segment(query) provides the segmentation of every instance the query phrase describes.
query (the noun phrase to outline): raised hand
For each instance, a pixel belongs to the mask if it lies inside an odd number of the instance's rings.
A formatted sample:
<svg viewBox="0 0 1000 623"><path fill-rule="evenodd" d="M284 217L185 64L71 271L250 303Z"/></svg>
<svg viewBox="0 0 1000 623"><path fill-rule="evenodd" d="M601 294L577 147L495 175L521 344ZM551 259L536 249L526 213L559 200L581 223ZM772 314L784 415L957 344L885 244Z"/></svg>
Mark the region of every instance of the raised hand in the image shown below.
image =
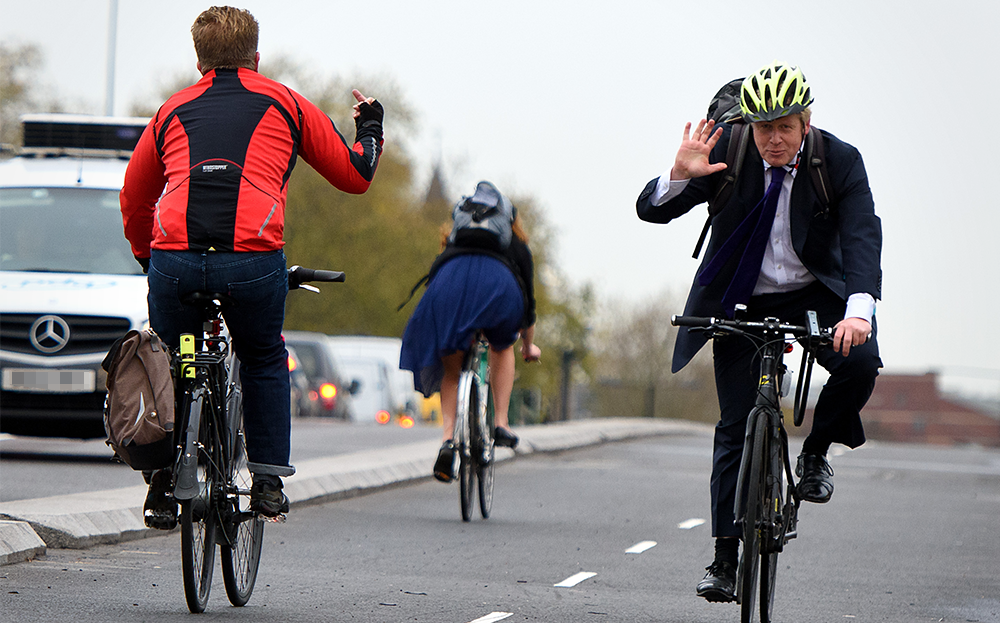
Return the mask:
<svg viewBox="0 0 1000 623"><path fill-rule="evenodd" d="M683 134L682 142L678 150L670 176L672 180L690 179L707 175L723 170L727 165L723 162L709 164L709 155L712 150L722 135L722 127L712 131L715 125L714 121L706 121L702 119L698 124L693 135L691 133L691 122L686 123Z"/></svg>

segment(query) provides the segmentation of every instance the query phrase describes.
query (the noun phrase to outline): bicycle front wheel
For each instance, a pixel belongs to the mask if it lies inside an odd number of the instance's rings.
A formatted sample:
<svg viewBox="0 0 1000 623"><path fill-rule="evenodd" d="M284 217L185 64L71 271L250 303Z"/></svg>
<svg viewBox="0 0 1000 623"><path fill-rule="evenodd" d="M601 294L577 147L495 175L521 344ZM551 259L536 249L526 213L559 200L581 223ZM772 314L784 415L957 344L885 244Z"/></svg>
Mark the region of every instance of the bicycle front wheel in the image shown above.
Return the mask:
<svg viewBox="0 0 1000 623"><path fill-rule="evenodd" d="M257 576L263 539L264 521L260 516L252 512L249 507L252 476L248 467L242 413L242 392L238 377L238 361L233 364L235 381L230 383L227 405L227 416L230 431L229 458L224 509L221 520L223 524L221 550L222 569L227 595L233 606L243 606L248 602L252 594Z"/></svg>
<svg viewBox="0 0 1000 623"><path fill-rule="evenodd" d="M764 529L762 533L762 542L766 545L762 548L760 564L760 623L770 623L773 607L778 555L784 545L785 525L781 513L790 511L785 507L783 498L784 480L784 466L786 445L778 440L770 439L768 455L768 460L770 468L765 488L764 509Z"/></svg>
<svg viewBox="0 0 1000 623"><path fill-rule="evenodd" d="M484 519L488 519L491 511L493 496L495 461L495 445L494 434L495 420L492 390L487 384L486 400L479 403L483 418L475 421L485 422L475 437L480 440L479 456L482 458L478 465L477 473L481 514Z"/></svg>
<svg viewBox="0 0 1000 623"><path fill-rule="evenodd" d="M218 445L213 438L211 404L205 395L187 400L188 421L199 421L197 432L196 495L190 499L181 500L181 531L183 580L186 600L190 611L194 613L202 613L207 606L213 577L217 520L215 505L216 485L216 473L213 468Z"/></svg>
<svg viewBox="0 0 1000 623"><path fill-rule="evenodd" d="M767 462L769 457L767 428L768 420L766 412L757 413L753 439L753 446L748 450L752 452L748 479L742 529L743 533L743 549L740 562L740 585L741 623L752 623L754 617L761 547L761 527L764 516L764 502L766 495Z"/></svg>

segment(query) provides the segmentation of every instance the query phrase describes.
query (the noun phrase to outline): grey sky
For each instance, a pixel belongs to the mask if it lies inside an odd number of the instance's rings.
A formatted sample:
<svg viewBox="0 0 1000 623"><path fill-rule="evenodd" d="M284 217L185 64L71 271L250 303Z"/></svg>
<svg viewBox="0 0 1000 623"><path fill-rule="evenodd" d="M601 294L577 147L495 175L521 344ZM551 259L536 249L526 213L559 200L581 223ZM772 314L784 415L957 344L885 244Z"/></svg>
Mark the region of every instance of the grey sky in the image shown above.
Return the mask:
<svg viewBox="0 0 1000 623"><path fill-rule="evenodd" d="M420 115L421 134L412 148L425 176L439 154L454 171L448 182L452 193L471 192L476 179L492 179L503 191L533 194L559 232L559 265L576 284L591 280L603 296L640 300L669 290L683 298L698 263L690 256L705 215L701 208L667 227L641 223L635 215L634 200L646 182L670 167L685 121L702 117L709 98L720 85L777 58L802 66L815 92L813 122L859 148L864 157L883 230L884 298L877 310L883 359L890 373L942 369L950 383L964 380L983 391L1000 392L994 313L1000 309L1000 214L996 181L1000 163L1000 128L987 117L1000 97L1000 82L996 81L1000 3L985 0L800 2L764 13L754 3L717 0L713 3L625 0L612 3L508 0L494 3L461 1L350 3L322 0L276 2L258 0L241 3L260 20L262 58L285 54L319 72L392 76ZM108 0L59 0L39 2L0 0L0 40L37 43L46 55L40 82L84 112L103 111ZM151 98L159 83L196 64L189 34L190 23L210 2L119 0L116 112L123 115L134 100ZM392 110L386 117L391 150ZM971 384L981 375L992 375L992 380Z"/></svg>

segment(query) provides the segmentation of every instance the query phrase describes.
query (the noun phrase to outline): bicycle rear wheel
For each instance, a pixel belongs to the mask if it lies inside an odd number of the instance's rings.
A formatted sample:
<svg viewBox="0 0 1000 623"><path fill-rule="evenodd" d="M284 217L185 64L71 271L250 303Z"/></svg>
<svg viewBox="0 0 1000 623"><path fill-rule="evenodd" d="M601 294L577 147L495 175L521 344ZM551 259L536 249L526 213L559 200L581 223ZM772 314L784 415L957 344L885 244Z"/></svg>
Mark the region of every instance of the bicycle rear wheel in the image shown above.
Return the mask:
<svg viewBox="0 0 1000 623"><path fill-rule="evenodd" d="M478 454L482 458L478 465L477 475L479 488L479 497L481 514L484 519L488 519L491 511L493 496L495 461L495 448L494 435L495 419L492 389L487 385L485 402L479 402L480 411L485 411L483 419L475 420L485 422L485 426L476 428L481 428L475 436L479 441L480 448Z"/></svg>
<svg viewBox="0 0 1000 623"><path fill-rule="evenodd" d="M475 501L475 480L477 469L477 463L470 433L478 404L478 394L475 382L471 372L463 372L459 382L457 412L457 422L463 423L460 440L456 443L460 456L459 480L460 488L460 498L462 517L463 521L470 521L473 513L473 508Z"/></svg>
<svg viewBox="0 0 1000 623"><path fill-rule="evenodd" d="M233 378L227 403L227 415L230 430L229 461L227 468L227 482L222 519L223 524L221 548L222 569L227 595L233 606L244 606L251 597L257 576L263 539L264 521L260 516L250 511L249 505L252 476L248 468L243 427L242 408L242 392L238 375L238 360L233 365Z"/></svg>
<svg viewBox="0 0 1000 623"><path fill-rule="evenodd" d="M754 617L761 547L761 525L763 521L767 471L766 463L769 457L767 429L767 413L762 411L758 412L754 431L750 470L748 478L742 529L743 535L743 549L740 562L740 582L739 587L742 623L751 623Z"/></svg>
<svg viewBox="0 0 1000 623"><path fill-rule="evenodd" d="M194 613L202 613L207 606L213 577L217 522L215 504L217 472L213 468L213 461L221 457L212 429L212 413L210 401L203 395L186 400L189 421L198 421L196 450L197 458L195 473L197 492L191 499L181 500L181 531L183 580L186 600L190 611Z"/></svg>

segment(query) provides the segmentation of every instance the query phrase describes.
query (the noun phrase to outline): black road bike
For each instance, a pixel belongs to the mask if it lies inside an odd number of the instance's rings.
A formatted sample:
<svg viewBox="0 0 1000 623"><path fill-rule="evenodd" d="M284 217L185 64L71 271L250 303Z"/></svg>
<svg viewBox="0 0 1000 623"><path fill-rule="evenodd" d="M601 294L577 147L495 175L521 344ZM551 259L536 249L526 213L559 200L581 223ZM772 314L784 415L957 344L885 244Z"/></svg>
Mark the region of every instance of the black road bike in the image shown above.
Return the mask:
<svg viewBox="0 0 1000 623"><path fill-rule="evenodd" d="M244 434L240 364L232 350L222 317L222 309L229 299L223 293L198 292L183 301L203 309L203 335L183 334L180 338L180 349L174 358L174 378L178 409L178 451L172 471L174 497L180 504L183 583L187 604L191 612L200 613L206 608L212 583L216 544L220 546L222 569L227 596L234 606L244 606L250 598L256 581L263 539L264 517L250 510L251 473L248 468ZM294 266L288 270L289 290L299 288L319 291L304 283L311 281L344 281L342 272L312 270Z"/></svg>
<svg viewBox="0 0 1000 623"><path fill-rule="evenodd" d="M745 441L736 490L735 510L736 522L741 529L743 545L737 577L737 600L741 605L741 623L751 623L754 617L758 578L760 595L759 615L761 623L770 623L773 604L778 555L786 543L797 536L797 515L801 500L797 493L788 451L788 443L780 400L787 392L790 379L782 358L791 350L793 341L798 340L803 349L800 373L795 392L793 419L795 426L800 426L804 417L812 368L819 349L832 344L832 329L820 329L816 313L809 311L804 326L787 324L775 318L754 321L678 316L672 318L672 325L691 327L691 331L702 331L711 339L739 336L754 341L760 361L760 377L755 406L748 416ZM738 306L737 317L745 310Z"/></svg>

